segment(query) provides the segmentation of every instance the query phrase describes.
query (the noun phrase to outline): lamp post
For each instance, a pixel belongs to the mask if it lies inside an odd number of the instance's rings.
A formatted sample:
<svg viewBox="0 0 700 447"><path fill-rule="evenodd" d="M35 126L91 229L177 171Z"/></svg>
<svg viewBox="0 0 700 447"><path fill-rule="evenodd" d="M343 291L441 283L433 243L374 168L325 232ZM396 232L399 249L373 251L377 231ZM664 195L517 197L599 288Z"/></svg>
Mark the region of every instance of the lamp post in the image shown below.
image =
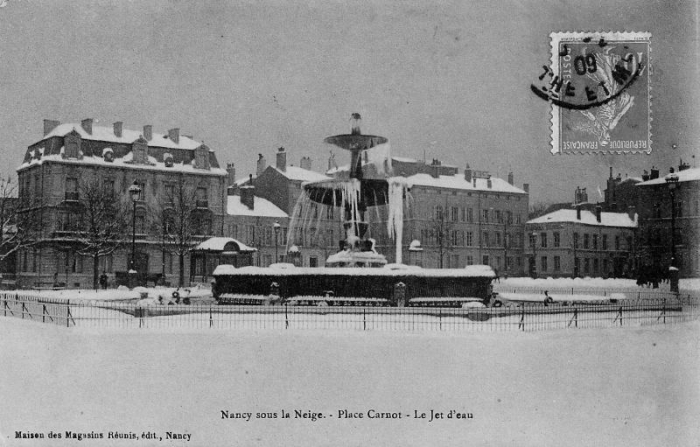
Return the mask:
<svg viewBox="0 0 700 447"><path fill-rule="evenodd" d="M133 204L132 221L132 245L131 250L130 273L135 270L135 246L136 224L136 205L141 196L142 189L135 180L134 182L128 189Z"/></svg>
<svg viewBox="0 0 700 447"><path fill-rule="evenodd" d="M678 175L672 172L665 177L665 180L669 190L671 198L671 255L669 271L669 277L671 285L671 292L678 293L678 272L675 265L676 260L675 241L675 193L679 185L679 180Z"/></svg>
<svg viewBox="0 0 700 447"><path fill-rule="evenodd" d="M275 261L273 262L277 263L279 262L278 251L278 238L281 225L277 222L274 222L273 226L275 237Z"/></svg>

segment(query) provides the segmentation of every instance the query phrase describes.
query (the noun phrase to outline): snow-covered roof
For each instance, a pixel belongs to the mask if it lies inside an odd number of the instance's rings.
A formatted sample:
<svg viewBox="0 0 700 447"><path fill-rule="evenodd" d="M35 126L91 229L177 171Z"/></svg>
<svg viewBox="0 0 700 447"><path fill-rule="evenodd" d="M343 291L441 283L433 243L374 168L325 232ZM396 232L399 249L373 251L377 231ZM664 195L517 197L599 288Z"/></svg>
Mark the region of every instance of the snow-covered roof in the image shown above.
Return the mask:
<svg viewBox="0 0 700 447"><path fill-rule="evenodd" d="M99 156L84 156L79 159L67 158L63 158L62 154L64 150L62 146L60 153L42 156L41 158L33 158L29 161L24 163L17 168L19 170L32 166L39 165L46 161L58 162L70 164L100 166L108 166L134 169L184 172L201 174L206 175L227 175L226 169L210 167L210 169L203 169L195 168L193 164L179 163L175 163L170 167L166 167L164 162L160 162L154 157L148 156L148 164L140 164L132 163L133 157L133 152L129 152L123 157L116 157L110 162Z"/></svg>
<svg viewBox="0 0 700 447"><path fill-rule="evenodd" d="M495 177L491 177L491 188L488 188L488 180L484 178L477 178L475 187L473 182L465 179L463 174L459 174L451 176L441 175L437 178L427 174L421 173L407 177L407 182L414 186L426 186L444 188L466 190L474 190L525 194L525 191L510 184L505 180Z"/></svg>
<svg viewBox="0 0 700 447"><path fill-rule="evenodd" d="M241 202L241 197L238 195L229 195L227 203L227 215L242 216L271 217L280 218L288 218L288 214L266 199L256 196L254 199L254 209L249 208Z"/></svg>
<svg viewBox="0 0 700 447"><path fill-rule="evenodd" d="M577 219L577 211L573 209L561 209L528 221L527 224L563 223L572 222L595 226L637 228L637 222L636 215L633 221L627 213L623 213L601 212L601 222L597 222L595 213L585 210L581 210L581 220Z"/></svg>
<svg viewBox="0 0 700 447"><path fill-rule="evenodd" d="M495 278L495 271L488 265L473 265L458 269L422 269L359 268L355 267L345 268L301 267L286 269L271 269L267 267L246 266L241 268L234 268L230 266L219 265L213 272L214 276L231 274L236 275L249 275L302 276L306 275L323 276L339 276L404 277L408 276L419 277L444 278L467 277L480 277Z"/></svg>
<svg viewBox="0 0 700 447"><path fill-rule="evenodd" d="M678 182L700 181L700 168L692 168L679 171L674 173L678 178ZM650 186L662 184L666 184L666 178L671 174L667 174L667 175L651 180L644 182L638 183L637 186Z"/></svg>
<svg viewBox="0 0 700 447"><path fill-rule="evenodd" d="M286 177L291 180L296 180L306 182L310 182L323 180L327 180L330 178L325 175L298 167L292 166L287 166L285 171L282 171L273 166L278 172Z"/></svg>
<svg viewBox="0 0 700 447"><path fill-rule="evenodd" d="M57 136L64 136L74 130L81 135L83 139L90 140L111 142L127 144L131 144L142 136L143 132L126 129L122 129L122 137L117 137L114 133L114 129L110 127L97 126L93 125L91 134L87 133L80 123L65 123L59 125L41 139L43 140ZM148 142L148 146L181 149L196 149L203 144L186 136L180 135L177 144L166 135L153 132L151 140Z"/></svg>
<svg viewBox="0 0 700 447"><path fill-rule="evenodd" d="M233 251L244 252L250 252L257 251L257 249L250 247L235 239L226 237L213 237L201 243L196 247L196 250L201 251L224 251L227 244L233 243Z"/></svg>

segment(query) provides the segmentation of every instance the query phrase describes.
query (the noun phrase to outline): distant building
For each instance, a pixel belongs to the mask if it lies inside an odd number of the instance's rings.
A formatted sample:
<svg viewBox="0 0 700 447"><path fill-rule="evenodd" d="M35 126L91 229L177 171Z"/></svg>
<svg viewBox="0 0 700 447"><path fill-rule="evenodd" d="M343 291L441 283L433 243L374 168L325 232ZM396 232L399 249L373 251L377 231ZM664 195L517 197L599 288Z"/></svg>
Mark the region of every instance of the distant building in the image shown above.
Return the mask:
<svg viewBox="0 0 700 447"><path fill-rule="evenodd" d="M600 205L595 212L579 209L562 209L528 221L525 227L525 233L528 241L525 253L528 259L527 271L531 276L542 277L632 277L635 272L634 258L635 254L634 236L637 224L636 214L602 212Z"/></svg>
<svg viewBox="0 0 700 447"><path fill-rule="evenodd" d="M23 286L46 286L58 281L70 287L92 287L92 260L77 254L76 225L80 196L78 185L84 179L93 177L131 203L126 190L136 181L143 190L136 205L136 245L135 268L142 275L165 275L164 280L176 284L179 273L177 257L161 249L158 241L150 234L148 226L150 210L163 201L167 190L181 183L196 190L201 239L222 234L225 211L226 170L220 168L215 153L202 143L181 135L179 129L170 129L166 135L154 133L150 124L137 131L124 129L120 121L110 127L96 126L91 118L78 123L62 123L45 119L43 138L28 147L22 163L17 169L19 188L19 205L24 212L34 212L39 216L41 229L35 245L20 252L17 261L18 282ZM128 271L132 248L127 244L124 248L100 259L100 272L106 272L111 279ZM185 277L189 278L189 256L185 266Z"/></svg>
<svg viewBox="0 0 700 447"><path fill-rule="evenodd" d="M639 250L640 261L642 265L665 271L670 267L672 240L675 247L675 266L680 269L680 277L700 277L700 168L691 168L686 164L680 163L679 170L660 177L657 169L642 182L635 184L638 197L638 208L640 217ZM675 230L672 238L671 227L673 223ZM678 182L670 182L674 175ZM675 212L672 220L672 208Z"/></svg>
<svg viewBox="0 0 700 447"><path fill-rule="evenodd" d="M615 178L613 175L613 168L611 167L606 189L604 193L603 211L614 212L627 212L631 206L636 210L639 206L639 191L635 186L644 180L637 177L627 177L623 178L619 172ZM658 170L652 169L652 175L658 176ZM645 172L647 179L651 176Z"/></svg>

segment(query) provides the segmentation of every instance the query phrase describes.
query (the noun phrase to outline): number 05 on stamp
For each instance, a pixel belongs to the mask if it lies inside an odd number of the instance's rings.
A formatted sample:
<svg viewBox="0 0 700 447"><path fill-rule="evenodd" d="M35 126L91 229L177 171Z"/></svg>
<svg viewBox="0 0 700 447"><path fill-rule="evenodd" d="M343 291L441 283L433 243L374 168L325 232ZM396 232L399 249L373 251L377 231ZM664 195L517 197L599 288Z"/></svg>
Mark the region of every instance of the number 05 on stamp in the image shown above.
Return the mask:
<svg viewBox="0 0 700 447"><path fill-rule="evenodd" d="M551 66L543 66L537 85L533 84L532 91L552 104L552 153L571 154L616 153L616 154L651 153L651 141L650 44L651 34L644 32L557 32L551 34Z"/></svg>

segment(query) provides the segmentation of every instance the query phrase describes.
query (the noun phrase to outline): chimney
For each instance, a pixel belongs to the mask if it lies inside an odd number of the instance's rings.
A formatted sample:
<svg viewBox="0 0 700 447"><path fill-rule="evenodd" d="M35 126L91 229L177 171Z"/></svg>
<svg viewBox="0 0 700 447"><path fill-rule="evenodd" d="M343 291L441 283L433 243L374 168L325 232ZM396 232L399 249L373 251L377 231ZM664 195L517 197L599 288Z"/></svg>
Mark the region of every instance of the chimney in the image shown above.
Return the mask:
<svg viewBox="0 0 700 447"><path fill-rule="evenodd" d="M123 122L119 121L114 123L113 122L113 127L114 135L119 138L123 137L122 136L123 124Z"/></svg>
<svg viewBox="0 0 700 447"><path fill-rule="evenodd" d="M514 183L514 176L512 170L508 175L508 183L511 185L515 184Z"/></svg>
<svg viewBox="0 0 700 447"><path fill-rule="evenodd" d="M653 166L652 167L650 171L650 180L656 179L659 178L659 169Z"/></svg>
<svg viewBox="0 0 700 447"><path fill-rule="evenodd" d="M174 143L179 144L179 133L180 129L178 128L168 129L168 138L174 142Z"/></svg>
<svg viewBox="0 0 700 447"><path fill-rule="evenodd" d="M52 131L58 126L60 125L60 121L44 119L43 121L44 125L44 136L48 134Z"/></svg>
<svg viewBox="0 0 700 447"><path fill-rule="evenodd" d="M312 165L310 157L302 157L301 161L300 162L300 166L302 169L309 170L309 171L312 170Z"/></svg>
<svg viewBox="0 0 700 447"><path fill-rule="evenodd" d="M472 181L472 171L469 165L470 164L467 164L465 169L464 174L465 181L470 182Z"/></svg>
<svg viewBox="0 0 700 447"><path fill-rule="evenodd" d="M252 184L252 173L250 176L250 183L245 185L241 186L240 191L240 199L242 204L246 206L251 210L255 209L254 208L254 196L255 188Z"/></svg>
<svg viewBox="0 0 700 447"><path fill-rule="evenodd" d="M527 193L529 193L529 185L530 184L526 183L524 184L523 185L523 190Z"/></svg>
<svg viewBox="0 0 700 447"><path fill-rule="evenodd" d="M596 220L598 223L601 223L602 211L602 207L599 205L595 206Z"/></svg>
<svg viewBox="0 0 700 447"><path fill-rule="evenodd" d="M151 141L152 139L152 125L144 125L143 128L143 136L147 141Z"/></svg>
<svg viewBox="0 0 700 447"><path fill-rule="evenodd" d="M227 187L231 187L235 185L235 181L236 173L234 163L227 163L227 169L226 167L227 175Z"/></svg>
<svg viewBox="0 0 700 447"><path fill-rule="evenodd" d="M612 165L609 169L609 178L612 179L613 177L613 169Z"/></svg>
<svg viewBox="0 0 700 447"><path fill-rule="evenodd" d="M633 221L635 220L636 210L634 206L628 206L628 210L627 213L630 220Z"/></svg>
<svg viewBox="0 0 700 447"><path fill-rule="evenodd" d="M276 156L276 168L282 172L286 172L286 153L284 147L279 147Z"/></svg>
<svg viewBox="0 0 700 447"><path fill-rule="evenodd" d="M258 154L258 167L255 171L255 176L260 176L264 171L265 173L265 168L267 168L267 161L265 161L265 157L263 157L263 154Z"/></svg>
<svg viewBox="0 0 700 447"><path fill-rule="evenodd" d="M473 188L476 188L477 180L477 178L476 177L472 177L472 184Z"/></svg>
<svg viewBox="0 0 700 447"><path fill-rule="evenodd" d="M487 187L488 189L492 189L492 181L490 175L487 179Z"/></svg>
<svg viewBox="0 0 700 447"><path fill-rule="evenodd" d="M93 118L89 118L81 121L81 125L84 130L89 134L91 135L92 133Z"/></svg>
<svg viewBox="0 0 700 447"><path fill-rule="evenodd" d="M581 207L582 206L578 205L576 207L576 212L577 220L581 221Z"/></svg>
<svg viewBox="0 0 700 447"><path fill-rule="evenodd" d="M431 176L435 178L439 178L440 172L440 161L437 159L433 159L431 165L430 170Z"/></svg>

